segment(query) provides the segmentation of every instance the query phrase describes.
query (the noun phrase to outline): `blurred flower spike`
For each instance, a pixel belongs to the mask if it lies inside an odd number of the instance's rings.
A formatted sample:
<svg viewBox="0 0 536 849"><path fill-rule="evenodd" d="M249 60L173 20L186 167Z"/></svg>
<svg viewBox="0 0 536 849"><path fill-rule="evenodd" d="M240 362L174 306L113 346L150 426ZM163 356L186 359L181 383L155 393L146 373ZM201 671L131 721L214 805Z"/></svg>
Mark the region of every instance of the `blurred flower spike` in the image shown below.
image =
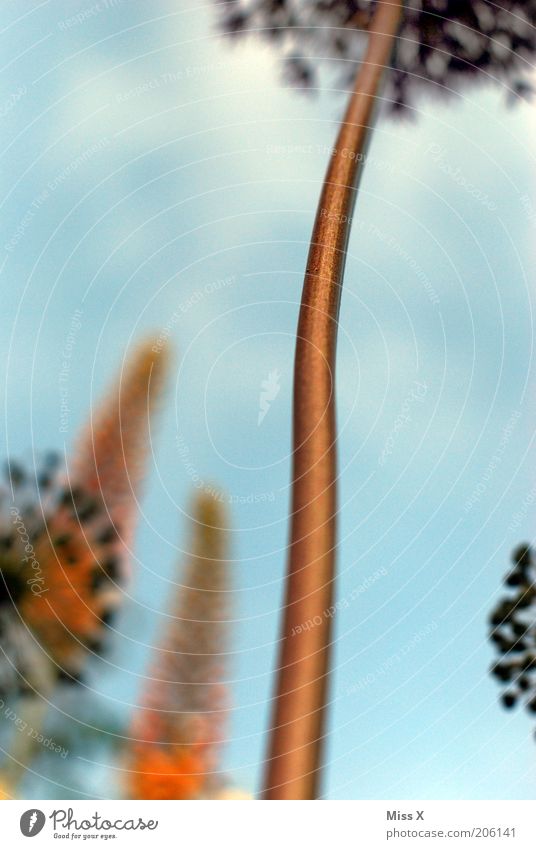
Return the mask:
<svg viewBox="0 0 536 849"><path fill-rule="evenodd" d="M88 653L101 651L114 614L122 599L122 585L129 572L130 547L139 509L137 499L147 464L151 418L157 398L161 395L166 362L162 355L155 356L147 342L134 353L119 383L93 415L65 469L56 455L49 455L30 473L12 461L6 465L6 483L0 493L0 691L39 689L39 669L48 664L53 666L53 676L78 681Z"/></svg>
<svg viewBox="0 0 536 849"><path fill-rule="evenodd" d="M129 797L141 799L187 799L214 798L224 791L225 781L218 771L218 756L223 737L223 727L227 709L227 692L224 680L227 656L229 624L229 566L227 550L226 512L219 495L201 493L193 506L191 553L182 575L162 639L153 657L141 706L134 717L129 752Z"/></svg>

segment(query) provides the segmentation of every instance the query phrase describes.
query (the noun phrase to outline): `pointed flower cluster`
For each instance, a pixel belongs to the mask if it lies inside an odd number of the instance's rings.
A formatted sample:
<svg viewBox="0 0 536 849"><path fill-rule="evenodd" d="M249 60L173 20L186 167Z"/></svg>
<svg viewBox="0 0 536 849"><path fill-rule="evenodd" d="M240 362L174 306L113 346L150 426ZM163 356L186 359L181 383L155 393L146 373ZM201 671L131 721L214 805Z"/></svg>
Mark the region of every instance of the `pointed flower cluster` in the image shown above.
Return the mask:
<svg viewBox="0 0 536 849"><path fill-rule="evenodd" d="M129 571L130 544L138 511L136 502L148 453L150 415L161 388L165 361L154 356L148 343L138 350L129 365L124 378L101 407L80 440L71 463L65 469L54 455L47 456L40 468L29 473L13 461L7 465L7 482L0 494L0 691L22 691L36 687L34 671L50 660L58 677L77 681L88 652L101 652L114 614L122 599L122 585Z"/></svg>
<svg viewBox="0 0 536 849"><path fill-rule="evenodd" d="M513 569L505 576L505 585L512 591L510 595L499 602L490 617L490 638L495 645L500 657L499 661L492 666L492 673L504 686L502 701L506 708L513 708L519 701L523 701L530 712L536 713L536 564L533 551L526 543L516 549L512 555Z"/></svg>
<svg viewBox="0 0 536 849"><path fill-rule="evenodd" d="M121 524L121 538L125 544L130 544L138 513L137 501L151 448L151 420L160 399L168 366L167 351L154 352L152 342L148 340L135 351L127 362L116 384L91 416L88 424L74 448L69 466L69 476L72 486L81 486L86 493L101 499L111 518Z"/></svg>
<svg viewBox="0 0 536 849"><path fill-rule="evenodd" d="M169 616L169 623L152 661L141 706L133 720L129 758L129 797L140 799L179 799L212 798L221 790L221 780L217 772L217 755L221 741L226 708L226 691L224 679L228 629L229 566L226 557L225 515L222 503L214 495L202 494L198 498L193 511L193 535L190 559L181 577L181 582Z"/></svg>
<svg viewBox="0 0 536 849"><path fill-rule="evenodd" d="M490 82L505 81L521 94L528 88L526 78L533 65L536 52L536 1L504 0L499 4L486 0L459 2L452 0L407 0L393 61L390 94L393 108L406 106L411 100L413 89L432 83L447 88L457 88L458 84L469 78L484 77ZM326 59L339 60L345 81L352 79L363 52L363 41L355 36L367 32L377 3L372 0L229 0L225 4L218 3L222 31L234 36L254 32L278 45L282 51L292 80L303 86L316 86L318 64Z"/></svg>

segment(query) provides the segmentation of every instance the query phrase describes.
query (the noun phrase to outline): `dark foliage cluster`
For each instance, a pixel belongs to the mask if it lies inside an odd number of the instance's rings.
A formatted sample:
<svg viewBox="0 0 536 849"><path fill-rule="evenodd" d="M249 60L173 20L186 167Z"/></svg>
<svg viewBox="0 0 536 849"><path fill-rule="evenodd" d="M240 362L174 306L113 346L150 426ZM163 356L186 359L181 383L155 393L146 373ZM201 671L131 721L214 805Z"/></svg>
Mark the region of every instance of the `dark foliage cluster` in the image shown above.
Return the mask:
<svg viewBox="0 0 536 849"><path fill-rule="evenodd" d="M522 699L529 711L536 714L536 565L533 552L527 544L522 544L512 554L513 569L505 576L505 585L512 591L509 596L500 600L490 617L490 637L501 658L492 668L492 673L505 686L502 698L503 704L509 708L514 707Z"/></svg>
<svg viewBox="0 0 536 849"><path fill-rule="evenodd" d="M48 494L52 486L59 463L59 457L51 453L45 459L36 475L30 476L22 465L15 461L6 463L4 470L5 483L0 488L0 574L0 610L11 607L19 602L27 590L24 562L26 537L32 546L46 531L46 514L50 501ZM20 527L25 531L23 540L14 519L20 516Z"/></svg>
<svg viewBox="0 0 536 849"><path fill-rule="evenodd" d="M498 3L481 0L470 2L459 0L407 0L394 54L389 95L394 110L411 104L415 88L430 84L444 92L457 89L466 79L478 77L507 85L511 96L524 96L531 90L526 78L534 63L536 48L536 0L502 0ZM372 0L228 0L223 4L219 3L221 29L232 37L253 32L277 44L282 51L288 73L292 81L304 87L317 87L318 66L322 59L337 60L342 69L343 83L350 84L364 48L363 35L367 32L376 3Z"/></svg>

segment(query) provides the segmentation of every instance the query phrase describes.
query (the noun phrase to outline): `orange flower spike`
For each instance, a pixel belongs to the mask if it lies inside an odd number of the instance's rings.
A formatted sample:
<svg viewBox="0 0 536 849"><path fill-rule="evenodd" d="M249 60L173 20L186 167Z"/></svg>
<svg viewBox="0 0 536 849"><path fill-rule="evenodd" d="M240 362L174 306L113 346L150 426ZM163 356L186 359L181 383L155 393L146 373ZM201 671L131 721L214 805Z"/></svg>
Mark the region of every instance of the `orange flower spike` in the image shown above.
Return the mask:
<svg viewBox="0 0 536 849"><path fill-rule="evenodd" d="M202 758L192 750L187 747L174 747L169 750L153 747L148 751L142 746L136 746L134 752L132 768L135 770L132 781L132 797L139 799L163 799L192 800L199 796L202 790L204 782L204 764Z"/></svg>
<svg viewBox="0 0 536 849"><path fill-rule="evenodd" d="M121 601L121 586L129 571L130 551L138 510L136 501L142 480L150 439L151 415L161 394L168 359L166 355L153 353L151 341L140 346L127 365L120 380L82 435L73 453L68 475L58 467L57 460L47 462L44 469L31 475L16 463L7 465L9 489L4 494L4 501L11 490L15 510L1 504L0 565L6 583L0 596L0 607L16 608L24 623L29 625L42 649L68 678L78 677L88 650L100 651L113 614Z"/></svg>
<svg viewBox="0 0 536 849"><path fill-rule="evenodd" d="M85 539L83 528L73 528L70 535L65 533L61 536L55 532L56 519L53 515L47 526L47 532L36 543L36 560L44 566L44 583L38 594L27 593L21 598L19 609L23 618L30 626L42 644L63 670L77 665L76 658L86 649L99 650L105 623L109 625L114 609L121 603L121 593L118 583L118 543L104 544L95 539Z"/></svg>
<svg viewBox="0 0 536 849"><path fill-rule="evenodd" d="M128 530L132 531L132 520L150 446L151 426L151 417L161 395L169 359L165 351L154 352L152 340L148 340L138 347L122 372L119 381L91 419L73 451L69 472L71 487L79 486L86 492L102 498L105 506L113 519L126 520L129 527L122 529L122 536Z"/></svg>
<svg viewBox="0 0 536 849"><path fill-rule="evenodd" d="M226 694L221 678L225 663L225 648L228 636L227 618L228 614L229 579L226 555L225 513L222 502L212 495L203 492L197 498L193 511L192 553L177 594L174 613L162 644L155 657L151 686L146 705L156 711L177 711L189 743L195 730L195 742L207 734L216 742L220 735L220 729ZM174 732L177 733L177 715L163 713L161 722L169 715L174 722Z"/></svg>
<svg viewBox="0 0 536 849"><path fill-rule="evenodd" d="M217 755L221 737L227 691L222 679L228 633L228 563L226 556L225 514L222 502L212 495L201 493L194 506L192 552L176 597L171 621L153 661L142 708L134 718L132 735L135 740L130 753L130 782L129 791L131 798L196 798L210 796L217 787L217 779L212 775L217 768ZM154 764L162 764L162 769L156 769Z"/></svg>

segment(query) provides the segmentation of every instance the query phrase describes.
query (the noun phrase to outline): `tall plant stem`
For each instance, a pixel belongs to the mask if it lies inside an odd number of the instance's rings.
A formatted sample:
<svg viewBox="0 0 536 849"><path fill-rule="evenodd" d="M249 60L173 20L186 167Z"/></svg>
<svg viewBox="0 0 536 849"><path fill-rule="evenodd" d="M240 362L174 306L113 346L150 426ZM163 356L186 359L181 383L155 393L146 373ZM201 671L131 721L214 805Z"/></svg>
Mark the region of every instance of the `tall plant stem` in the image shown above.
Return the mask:
<svg viewBox="0 0 536 849"><path fill-rule="evenodd" d="M402 0L379 0L369 28L368 44L339 133L322 189L310 245L298 325L294 377L292 510L284 621L264 790L265 799L312 799L318 797L331 636L331 615L325 613L332 605L335 564L337 505L336 429L334 388L336 343L342 282L353 208L380 85L391 56L402 15Z"/></svg>

